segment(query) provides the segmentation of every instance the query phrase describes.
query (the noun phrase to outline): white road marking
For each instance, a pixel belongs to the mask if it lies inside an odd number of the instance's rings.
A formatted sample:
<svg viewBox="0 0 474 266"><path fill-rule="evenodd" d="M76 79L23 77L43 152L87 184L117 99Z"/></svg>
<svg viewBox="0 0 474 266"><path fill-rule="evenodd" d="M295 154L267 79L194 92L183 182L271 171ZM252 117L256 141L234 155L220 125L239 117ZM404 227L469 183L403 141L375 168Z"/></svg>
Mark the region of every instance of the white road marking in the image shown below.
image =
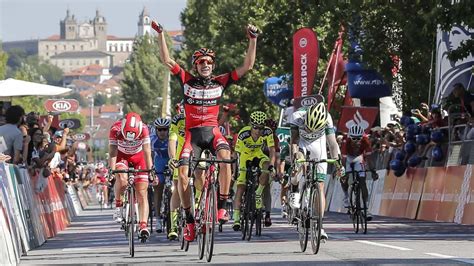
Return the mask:
<svg viewBox="0 0 474 266"><path fill-rule="evenodd" d="M474 260L472 259L468 259L455 257L453 256L447 255L436 253L424 253L424 254L436 257L447 259L454 260L470 264L474 264Z"/></svg>
<svg viewBox="0 0 474 266"><path fill-rule="evenodd" d="M370 241L360 240L356 240L355 242L363 243L366 244L370 245L384 247L399 250L403 251L407 251L412 250L412 249L401 247L390 245L378 243Z"/></svg>
<svg viewBox="0 0 474 266"><path fill-rule="evenodd" d="M92 249L88 248L65 248L61 250L64 252L73 251L88 251Z"/></svg>

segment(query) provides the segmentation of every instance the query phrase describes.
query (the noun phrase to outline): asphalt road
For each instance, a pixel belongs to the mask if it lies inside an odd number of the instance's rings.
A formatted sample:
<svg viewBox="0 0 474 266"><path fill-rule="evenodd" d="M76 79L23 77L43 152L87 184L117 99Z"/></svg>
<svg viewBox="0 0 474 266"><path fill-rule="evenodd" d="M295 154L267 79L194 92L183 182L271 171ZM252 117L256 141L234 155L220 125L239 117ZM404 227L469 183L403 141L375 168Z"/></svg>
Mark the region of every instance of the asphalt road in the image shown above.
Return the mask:
<svg viewBox="0 0 474 266"><path fill-rule="evenodd" d="M353 233L352 224L345 214L329 213L324 221L329 240L321 246L320 252L314 256L310 251L311 247L304 254L300 250L296 229L280 218L279 213L273 213L273 227L263 229L262 237L255 237L249 242L240 240L240 232L233 232L229 224L224 226L224 232L217 234L214 255L212 264L231 264L311 265L316 263L329 264L399 264L474 264L474 226L466 226L444 223L438 223L381 217L375 217L369 225L367 236ZM189 264L203 263L197 258L197 243L192 243L188 252L181 251L177 242L169 242L163 234L153 233L150 242L136 245L135 258L129 258L127 240L117 224L113 223L111 210L102 211L90 208L76 218L68 229L54 238L47 241L42 247L31 251L21 260L21 264L83 264L87 263L104 264L112 263Z"/></svg>

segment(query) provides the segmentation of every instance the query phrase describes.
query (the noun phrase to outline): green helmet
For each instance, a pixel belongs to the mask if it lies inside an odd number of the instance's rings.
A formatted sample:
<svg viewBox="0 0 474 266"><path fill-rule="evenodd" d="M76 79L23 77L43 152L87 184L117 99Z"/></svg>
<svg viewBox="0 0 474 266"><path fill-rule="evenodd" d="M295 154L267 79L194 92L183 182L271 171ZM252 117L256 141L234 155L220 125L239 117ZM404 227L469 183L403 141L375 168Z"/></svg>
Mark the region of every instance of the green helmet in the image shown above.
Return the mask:
<svg viewBox="0 0 474 266"><path fill-rule="evenodd" d="M265 121L267 118L266 114L264 112L258 111L254 111L256 112L251 113L250 117L250 121L252 125L265 125Z"/></svg>
<svg viewBox="0 0 474 266"><path fill-rule="evenodd" d="M305 119L305 124L308 130L312 132L315 132L324 129L327 123L328 114L327 113L325 106L323 102L321 102L310 106L307 110L306 116Z"/></svg>

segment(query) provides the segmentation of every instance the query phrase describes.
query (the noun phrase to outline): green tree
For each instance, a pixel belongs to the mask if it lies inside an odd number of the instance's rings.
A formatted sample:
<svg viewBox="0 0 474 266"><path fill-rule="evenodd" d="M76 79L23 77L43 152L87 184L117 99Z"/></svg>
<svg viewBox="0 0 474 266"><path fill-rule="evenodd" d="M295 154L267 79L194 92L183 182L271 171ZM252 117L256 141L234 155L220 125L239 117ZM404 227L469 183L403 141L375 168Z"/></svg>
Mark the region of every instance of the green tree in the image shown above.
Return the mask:
<svg viewBox="0 0 474 266"><path fill-rule="evenodd" d="M72 99L74 99L78 101L80 106L83 107L88 107L89 105L88 101L79 93L78 92L74 92L66 96L65 97L65 98Z"/></svg>
<svg viewBox="0 0 474 266"><path fill-rule="evenodd" d="M161 106L155 107L160 103L158 99L162 96L163 86L163 78L167 70L159 60L159 52L157 43L152 37L146 35L137 39L133 47L133 52L128 63L126 63L124 70L124 78L122 82L122 95L124 102L125 112L133 111L139 113L144 121L151 121L161 114ZM167 43L170 43L169 38Z"/></svg>
<svg viewBox="0 0 474 266"><path fill-rule="evenodd" d="M186 39L183 51L179 54L178 61L190 70L190 58L193 51L201 47L211 48L217 52L217 67L215 73L222 73L238 66L242 63L247 44L243 29L248 22L257 25L263 32L259 38L257 49L257 59L253 70L235 85L225 92L224 101L240 102L241 123L248 122L248 113L259 109L275 116L277 108L268 102L263 95L261 87L264 79L270 76L292 73L293 64L292 51L292 34L300 27L311 27L317 34L320 47L320 60L314 88L319 88L330 55L341 25L348 31L352 31L363 50L362 59L367 66L380 72L388 83L392 82L391 70L394 66L394 58L400 59L402 66L399 72L402 79L403 93L403 102L406 107L416 106L422 101L426 101L429 89L431 56L433 50L438 23L444 29L448 29L455 24L464 24L474 29L473 5L468 1L457 1L453 4L449 1L392 1L386 4L375 1L315 1L301 0L297 1L269 0L247 1L243 8L239 1L221 0L189 0L181 16ZM452 52L452 58L461 58L473 50L471 40L458 50ZM350 46L347 33L345 39L344 54L348 55ZM175 84L173 90L176 96L179 89ZM181 97L174 97L175 102Z"/></svg>
<svg viewBox="0 0 474 266"><path fill-rule="evenodd" d="M107 97L105 95L101 94L96 94L94 98L94 105L97 106L101 106L105 104L106 104L107 100Z"/></svg>
<svg viewBox="0 0 474 266"><path fill-rule="evenodd" d="M5 79L7 70L8 53L3 52L2 48L2 44L0 40L0 80L1 80Z"/></svg>

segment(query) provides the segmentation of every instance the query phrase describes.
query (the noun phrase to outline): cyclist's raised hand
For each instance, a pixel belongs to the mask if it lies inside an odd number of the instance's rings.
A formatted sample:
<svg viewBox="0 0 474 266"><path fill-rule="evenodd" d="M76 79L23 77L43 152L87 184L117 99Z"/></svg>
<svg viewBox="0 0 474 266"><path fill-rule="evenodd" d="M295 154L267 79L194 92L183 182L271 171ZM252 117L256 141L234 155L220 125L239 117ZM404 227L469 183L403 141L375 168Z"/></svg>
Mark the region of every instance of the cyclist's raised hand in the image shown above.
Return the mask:
<svg viewBox="0 0 474 266"><path fill-rule="evenodd" d="M252 39L257 38L260 32L259 31L257 27L253 25L249 24L248 23L246 30L247 30L247 34L248 38Z"/></svg>
<svg viewBox="0 0 474 266"><path fill-rule="evenodd" d="M151 23L151 26L156 32L161 33L162 33L163 29L163 26L160 24L153 20Z"/></svg>

